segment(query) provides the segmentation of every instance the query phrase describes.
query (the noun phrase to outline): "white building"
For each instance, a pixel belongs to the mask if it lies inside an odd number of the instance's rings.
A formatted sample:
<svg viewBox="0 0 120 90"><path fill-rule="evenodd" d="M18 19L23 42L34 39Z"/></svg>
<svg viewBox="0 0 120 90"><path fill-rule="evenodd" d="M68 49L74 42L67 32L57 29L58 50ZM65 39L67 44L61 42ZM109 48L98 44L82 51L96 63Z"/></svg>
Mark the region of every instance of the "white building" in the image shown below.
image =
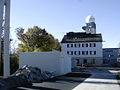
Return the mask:
<svg viewBox="0 0 120 90"><path fill-rule="evenodd" d="M70 32L65 35L64 36L61 42L61 51L65 53L71 57L72 64L72 68L73 67L77 65L84 65L82 64L93 66L101 66L103 62L102 57L103 57L102 50L102 35L100 34L96 34L96 26L94 17L93 16L89 17L91 16L87 17L86 26L85 26L82 28L86 31L84 32Z"/></svg>

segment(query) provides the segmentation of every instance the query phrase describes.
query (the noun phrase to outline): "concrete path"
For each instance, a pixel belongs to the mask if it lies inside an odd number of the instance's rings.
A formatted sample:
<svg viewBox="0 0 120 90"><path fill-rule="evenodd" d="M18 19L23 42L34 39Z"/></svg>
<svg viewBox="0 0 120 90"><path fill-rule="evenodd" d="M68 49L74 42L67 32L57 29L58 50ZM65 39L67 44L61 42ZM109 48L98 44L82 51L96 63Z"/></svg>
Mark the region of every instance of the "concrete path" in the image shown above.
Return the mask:
<svg viewBox="0 0 120 90"><path fill-rule="evenodd" d="M117 82L116 77L116 71L115 70L103 69L87 69L88 72L92 73L92 76L84 81L84 82L80 84L76 87L72 90L120 90L120 87Z"/></svg>

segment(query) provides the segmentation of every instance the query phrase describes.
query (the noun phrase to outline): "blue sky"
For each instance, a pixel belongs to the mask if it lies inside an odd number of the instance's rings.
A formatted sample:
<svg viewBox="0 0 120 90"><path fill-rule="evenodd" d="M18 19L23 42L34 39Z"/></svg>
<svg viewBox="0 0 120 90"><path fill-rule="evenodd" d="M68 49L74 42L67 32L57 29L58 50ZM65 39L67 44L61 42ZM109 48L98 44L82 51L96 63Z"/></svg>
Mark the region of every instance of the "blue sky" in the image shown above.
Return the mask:
<svg viewBox="0 0 120 90"><path fill-rule="evenodd" d="M81 27L85 25L85 20L86 16L91 15L95 16L97 28L97 33L102 33L103 39L106 42L103 42L103 47L106 48L117 48L120 41L120 34L119 36L120 30L120 0L11 0L11 38L14 38L12 39L17 40L15 36L15 29L19 27L22 27L26 29L27 31L27 28L32 27L36 25L42 28L44 28L56 38L60 40L59 41L61 40L65 33L72 31L76 32L80 32L83 31Z"/></svg>

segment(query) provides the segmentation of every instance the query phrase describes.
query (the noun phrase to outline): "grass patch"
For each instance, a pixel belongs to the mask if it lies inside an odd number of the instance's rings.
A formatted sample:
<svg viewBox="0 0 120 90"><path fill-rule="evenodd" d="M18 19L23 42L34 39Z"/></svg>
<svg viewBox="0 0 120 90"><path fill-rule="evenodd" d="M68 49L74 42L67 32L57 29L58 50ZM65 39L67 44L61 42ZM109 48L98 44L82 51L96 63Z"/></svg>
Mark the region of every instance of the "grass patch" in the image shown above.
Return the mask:
<svg viewBox="0 0 120 90"><path fill-rule="evenodd" d="M119 69L117 77L118 83L120 86L120 71Z"/></svg>

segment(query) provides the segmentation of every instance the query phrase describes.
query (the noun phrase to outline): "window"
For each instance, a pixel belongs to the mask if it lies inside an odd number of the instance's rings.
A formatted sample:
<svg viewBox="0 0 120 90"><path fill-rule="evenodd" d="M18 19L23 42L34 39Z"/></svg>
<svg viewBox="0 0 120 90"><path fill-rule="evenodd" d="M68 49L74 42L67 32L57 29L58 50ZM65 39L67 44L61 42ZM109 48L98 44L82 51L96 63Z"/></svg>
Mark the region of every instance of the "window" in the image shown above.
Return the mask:
<svg viewBox="0 0 120 90"><path fill-rule="evenodd" d="M67 48L69 48L69 44L67 44Z"/></svg>
<svg viewBox="0 0 120 90"><path fill-rule="evenodd" d="M74 51L74 55L76 55L76 51Z"/></svg>
<svg viewBox="0 0 120 90"><path fill-rule="evenodd" d="M67 54L69 54L69 51L67 51Z"/></svg>
<svg viewBox="0 0 120 90"><path fill-rule="evenodd" d="M90 42L90 47L92 47L92 44Z"/></svg>
<svg viewBox="0 0 120 90"><path fill-rule="evenodd" d="M90 51L90 55L96 55L96 51Z"/></svg>
<svg viewBox="0 0 120 90"><path fill-rule="evenodd" d="M74 44L74 47L76 47L76 44Z"/></svg>
<svg viewBox="0 0 120 90"><path fill-rule="evenodd" d="M96 43L94 43L94 47L96 47Z"/></svg>
<svg viewBox="0 0 120 90"><path fill-rule="evenodd" d="M82 47L84 47L84 44L82 44Z"/></svg>
<svg viewBox="0 0 120 90"><path fill-rule="evenodd" d="M71 55L73 55L73 51L71 51Z"/></svg>
<svg viewBox="0 0 120 90"><path fill-rule="evenodd" d="M88 55L88 51L86 51L86 55Z"/></svg>
<svg viewBox="0 0 120 90"><path fill-rule="evenodd" d="M96 55L96 51L94 51L94 55Z"/></svg>
<svg viewBox="0 0 120 90"><path fill-rule="evenodd" d="M79 50L79 54L80 56L80 52Z"/></svg>
<svg viewBox="0 0 120 90"><path fill-rule="evenodd" d="M81 44L79 44L79 47L81 47Z"/></svg>
<svg viewBox="0 0 120 90"><path fill-rule="evenodd" d="M90 55L92 55L92 51L90 51Z"/></svg>
<svg viewBox="0 0 120 90"><path fill-rule="evenodd" d="M86 47L88 47L88 44L86 44Z"/></svg>
<svg viewBox="0 0 120 90"><path fill-rule="evenodd" d="M71 47L73 47L73 44L71 44Z"/></svg>
<svg viewBox="0 0 120 90"><path fill-rule="evenodd" d="M82 51L82 55L86 54L84 53L86 52Z"/></svg>

